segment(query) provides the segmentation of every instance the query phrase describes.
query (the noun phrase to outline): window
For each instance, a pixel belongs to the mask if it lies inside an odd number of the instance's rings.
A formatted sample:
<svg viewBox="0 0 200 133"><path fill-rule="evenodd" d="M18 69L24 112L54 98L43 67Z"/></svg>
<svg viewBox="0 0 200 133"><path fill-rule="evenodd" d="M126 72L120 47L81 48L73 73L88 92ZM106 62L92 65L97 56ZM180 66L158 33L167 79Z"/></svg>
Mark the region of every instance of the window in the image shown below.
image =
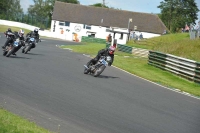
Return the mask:
<svg viewBox="0 0 200 133"><path fill-rule="evenodd" d="M89 25L84 25L84 29L86 29L91 30L91 26Z"/></svg>
<svg viewBox="0 0 200 133"><path fill-rule="evenodd" d="M59 25L62 26L70 26L70 22L66 22L68 21L64 22L59 22Z"/></svg>
<svg viewBox="0 0 200 133"><path fill-rule="evenodd" d="M122 32L119 39L123 39L123 34Z"/></svg>
<svg viewBox="0 0 200 133"><path fill-rule="evenodd" d="M60 27L61 26L64 26L66 24L63 22L59 22Z"/></svg>
<svg viewBox="0 0 200 133"><path fill-rule="evenodd" d="M66 21L65 24L65 26L70 26L70 22Z"/></svg>
<svg viewBox="0 0 200 133"><path fill-rule="evenodd" d="M106 28L106 32L110 32L110 29Z"/></svg>

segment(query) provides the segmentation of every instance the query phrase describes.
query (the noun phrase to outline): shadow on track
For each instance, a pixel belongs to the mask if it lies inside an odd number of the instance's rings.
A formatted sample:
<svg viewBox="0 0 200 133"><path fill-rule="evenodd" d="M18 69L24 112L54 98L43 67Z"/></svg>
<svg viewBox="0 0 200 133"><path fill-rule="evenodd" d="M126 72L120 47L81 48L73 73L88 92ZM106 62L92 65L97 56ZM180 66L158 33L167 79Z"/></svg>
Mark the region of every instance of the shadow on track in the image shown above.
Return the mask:
<svg viewBox="0 0 200 133"><path fill-rule="evenodd" d="M25 59L32 59L30 58L17 56L11 56L6 58L12 58Z"/></svg>
<svg viewBox="0 0 200 133"><path fill-rule="evenodd" d="M118 78L120 77L116 77L108 76L100 75L97 77L95 78L108 78L106 79L112 78L113 79Z"/></svg>
<svg viewBox="0 0 200 133"><path fill-rule="evenodd" d="M45 56L43 54L39 54L31 53L26 53L29 55L38 55Z"/></svg>

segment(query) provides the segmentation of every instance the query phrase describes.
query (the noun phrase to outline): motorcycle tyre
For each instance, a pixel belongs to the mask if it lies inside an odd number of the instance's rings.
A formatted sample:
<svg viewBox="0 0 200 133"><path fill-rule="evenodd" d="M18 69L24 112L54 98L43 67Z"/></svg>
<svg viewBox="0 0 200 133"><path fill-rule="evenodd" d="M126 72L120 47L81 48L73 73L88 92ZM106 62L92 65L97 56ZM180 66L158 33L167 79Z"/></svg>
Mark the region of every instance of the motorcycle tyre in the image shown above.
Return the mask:
<svg viewBox="0 0 200 133"><path fill-rule="evenodd" d="M26 47L24 53L25 54L27 54L30 49L31 49L32 45L30 45Z"/></svg>
<svg viewBox="0 0 200 133"><path fill-rule="evenodd" d="M84 74L88 74L89 72L89 70L85 68L84 70Z"/></svg>
<svg viewBox="0 0 200 133"><path fill-rule="evenodd" d="M97 69L94 73L93 76L96 77L100 75L104 70L106 67L107 66L103 65L98 68Z"/></svg>
<svg viewBox="0 0 200 133"><path fill-rule="evenodd" d="M7 56L6 55L8 51L4 50L6 51L3 51L3 56Z"/></svg>
<svg viewBox="0 0 200 133"><path fill-rule="evenodd" d="M7 52L6 57L8 57L14 52L15 48L13 48Z"/></svg>
<svg viewBox="0 0 200 133"><path fill-rule="evenodd" d="M84 70L84 74L87 74L91 71L85 68ZM91 67L93 65L91 63L87 66Z"/></svg>

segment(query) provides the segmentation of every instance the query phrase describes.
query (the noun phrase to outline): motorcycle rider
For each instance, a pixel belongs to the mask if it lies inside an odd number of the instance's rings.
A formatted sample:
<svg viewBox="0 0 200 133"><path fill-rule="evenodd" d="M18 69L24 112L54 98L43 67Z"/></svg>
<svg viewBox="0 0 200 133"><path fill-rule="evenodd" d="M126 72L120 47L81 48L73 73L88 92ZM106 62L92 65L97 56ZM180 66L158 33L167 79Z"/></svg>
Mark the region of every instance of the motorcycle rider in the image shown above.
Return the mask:
<svg viewBox="0 0 200 133"><path fill-rule="evenodd" d="M87 69L91 63L94 65L97 63L101 56L110 56L112 60L108 65L109 66L111 66L114 60L114 53L116 48L114 46L110 46L109 48L99 50L97 56L89 61L86 65L84 65Z"/></svg>
<svg viewBox="0 0 200 133"><path fill-rule="evenodd" d="M40 38L39 39L38 29L36 27L34 30L28 33L27 33L26 37L26 41L27 43L31 36L32 38L32 36L36 39L36 43L38 43L38 42Z"/></svg>
<svg viewBox="0 0 200 133"><path fill-rule="evenodd" d="M9 43L13 43L13 38L14 40L13 36L8 34L9 32L12 33L12 32L11 28L7 28L9 29L5 32L4 33L7 39L3 47L2 45L2 47L4 50L5 48Z"/></svg>
<svg viewBox="0 0 200 133"><path fill-rule="evenodd" d="M34 30L28 33L27 32L25 43L29 43L28 42L31 37L34 37L36 41L37 44L39 40L40 40L38 32L38 30L36 27ZM26 52L25 51L25 46L22 50L22 53ZM36 46L34 43L31 48L35 48ZM30 48L29 52L31 50Z"/></svg>
<svg viewBox="0 0 200 133"><path fill-rule="evenodd" d="M21 46L17 48L13 54L14 55L16 55L16 53L21 47L25 45L25 41L24 34L25 33L24 30L20 29L18 32L14 32L15 36L15 39L19 39L20 43L21 41Z"/></svg>

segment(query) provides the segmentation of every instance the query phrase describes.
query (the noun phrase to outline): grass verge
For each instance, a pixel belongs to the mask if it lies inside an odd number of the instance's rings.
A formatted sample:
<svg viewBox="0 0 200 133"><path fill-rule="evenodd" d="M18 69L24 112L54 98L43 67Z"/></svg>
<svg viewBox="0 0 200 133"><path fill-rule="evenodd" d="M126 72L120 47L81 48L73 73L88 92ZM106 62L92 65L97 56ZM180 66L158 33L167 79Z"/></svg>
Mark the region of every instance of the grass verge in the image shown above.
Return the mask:
<svg viewBox="0 0 200 133"><path fill-rule="evenodd" d="M51 133L51 132L38 126L33 122L31 122L18 116L11 113L1 108L0 109L0 133Z"/></svg>
<svg viewBox="0 0 200 133"><path fill-rule="evenodd" d="M125 53L119 52L121 51L116 51L115 54L116 55L115 58L113 65L129 72L136 75L154 82L170 88L173 89L179 89L182 91L187 92L196 96L200 96L200 85L193 82L187 80L171 73L166 71L164 71L158 68L148 65L148 60L145 58L143 58L137 57L131 54ZM93 56L95 56L100 49L105 48L105 45L103 44L87 43L88 44L78 45L71 45L61 46L61 48L69 48L73 50L75 52L92 55ZM125 56L130 56L128 57L123 57Z"/></svg>

